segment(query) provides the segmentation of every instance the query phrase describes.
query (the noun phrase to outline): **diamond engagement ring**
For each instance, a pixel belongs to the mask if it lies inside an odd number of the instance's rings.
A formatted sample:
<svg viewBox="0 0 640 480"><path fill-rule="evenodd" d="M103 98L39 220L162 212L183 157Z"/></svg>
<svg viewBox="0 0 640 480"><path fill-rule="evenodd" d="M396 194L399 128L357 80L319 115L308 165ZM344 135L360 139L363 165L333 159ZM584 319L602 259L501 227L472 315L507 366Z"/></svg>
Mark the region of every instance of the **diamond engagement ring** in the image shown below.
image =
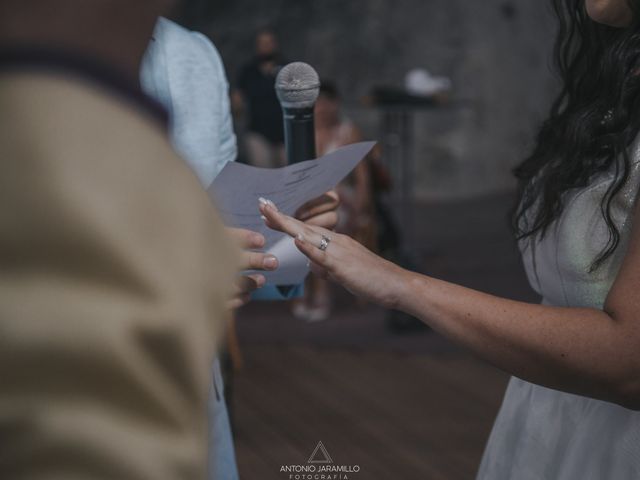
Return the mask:
<svg viewBox="0 0 640 480"><path fill-rule="evenodd" d="M326 251L331 241L332 240L328 237L324 235L322 235L322 239L318 248L322 251Z"/></svg>

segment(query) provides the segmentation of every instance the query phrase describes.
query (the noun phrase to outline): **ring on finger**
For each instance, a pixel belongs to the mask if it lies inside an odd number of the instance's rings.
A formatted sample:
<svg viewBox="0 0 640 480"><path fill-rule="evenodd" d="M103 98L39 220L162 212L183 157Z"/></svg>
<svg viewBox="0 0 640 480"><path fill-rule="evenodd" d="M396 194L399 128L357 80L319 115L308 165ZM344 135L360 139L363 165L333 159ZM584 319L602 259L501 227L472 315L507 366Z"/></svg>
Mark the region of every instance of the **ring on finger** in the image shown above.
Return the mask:
<svg viewBox="0 0 640 480"><path fill-rule="evenodd" d="M331 238L327 237L329 236L322 235L322 238L318 247L321 251L326 251L331 241Z"/></svg>

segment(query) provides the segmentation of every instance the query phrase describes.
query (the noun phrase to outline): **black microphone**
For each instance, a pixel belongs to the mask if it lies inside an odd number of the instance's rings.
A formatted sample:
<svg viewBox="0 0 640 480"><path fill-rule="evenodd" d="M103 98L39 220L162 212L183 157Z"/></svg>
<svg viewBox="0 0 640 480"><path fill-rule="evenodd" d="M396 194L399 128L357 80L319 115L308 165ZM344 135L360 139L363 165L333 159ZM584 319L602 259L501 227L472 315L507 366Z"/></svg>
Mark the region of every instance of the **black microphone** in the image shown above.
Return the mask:
<svg viewBox="0 0 640 480"><path fill-rule="evenodd" d="M285 145L287 163L292 164L316 158L314 118L314 106L319 95L320 81L317 72L308 64L301 62L294 62L281 69L276 79L276 92L283 110L284 119Z"/></svg>

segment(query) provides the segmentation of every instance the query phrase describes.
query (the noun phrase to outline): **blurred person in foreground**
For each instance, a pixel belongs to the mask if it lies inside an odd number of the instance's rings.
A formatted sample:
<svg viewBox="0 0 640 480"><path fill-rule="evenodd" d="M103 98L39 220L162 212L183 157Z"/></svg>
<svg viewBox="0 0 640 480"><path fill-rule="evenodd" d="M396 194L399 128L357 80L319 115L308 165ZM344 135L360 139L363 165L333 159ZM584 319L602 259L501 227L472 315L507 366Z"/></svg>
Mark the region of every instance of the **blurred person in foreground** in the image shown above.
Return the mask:
<svg viewBox="0 0 640 480"><path fill-rule="evenodd" d="M282 110L275 91L275 80L280 69L287 63L281 55L278 41L275 32L270 29L266 28L257 32L255 39L255 57L241 69L233 95L233 102L236 111L244 111L247 117L247 126L243 136L249 163L255 166L266 168L280 167L285 165L284 131Z"/></svg>
<svg viewBox="0 0 640 480"><path fill-rule="evenodd" d="M341 202L338 216L339 221L335 231L349 235L370 249L376 252L376 228L369 158L358 165L345 181L340 184L337 189ZM318 157L328 154L343 146L356 143L362 140L361 132L352 121L345 117L342 111L341 99L337 88L332 81L322 80L319 96L315 106L315 122L316 148ZM293 312L296 317L312 322L325 320L330 316L332 305L332 296L329 283L324 279L312 274L307 278L304 298L293 300Z"/></svg>
<svg viewBox="0 0 640 480"><path fill-rule="evenodd" d="M0 479L100 479L145 480L204 479L206 464L206 405L210 365L227 315L236 255L211 204L192 173L176 155L167 138L166 112L139 90L139 66L157 17L170 7L170 1L0 0L0 265Z"/></svg>
<svg viewBox="0 0 640 480"><path fill-rule="evenodd" d="M210 40L200 33L190 31L165 18L159 18L140 71L142 88L163 104L169 110L171 139L175 147L200 181L201 187L207 189L227 163L236 160L237 149L230 108L229 87L220 55ZM213 362L208 408L209 434L209 479L214 480L234 480L238 478L233 442L225 398L220 362ZM240 270L275 270L278 266L278 259L260 251L266 241L262 235L246 230L228 228L227 232L237 245L245 250L240 257ZM299 296L303 286L284 288L265 286L265 277L259 273L249 276L241 276L236 280L234 309L249 301L249 296L261 300L282 300ZM324 196L301 208L297 216L310 224L332 229L337 221L338 198L336 192L328 192Z"/></svg>
<svg viewBox="0 0 640 480"><path fill-rule="evenodd" d="M514 214L514 227L531 284L543 298L541 306L499 298L405 270L380 258L346 236L303 225L265 204L260 207L270 226L296 237L297 247L312 260L315 270L337 281L356 294L420 318L436 330L513 375L484 454L477 479L586 480L640 478L640 260L640 206L637 201L640 184L640 0L555 0L552 5L561 20L557 52L564 88L539 133L535 150L515 171L520 183L518 206Z"/></svg>

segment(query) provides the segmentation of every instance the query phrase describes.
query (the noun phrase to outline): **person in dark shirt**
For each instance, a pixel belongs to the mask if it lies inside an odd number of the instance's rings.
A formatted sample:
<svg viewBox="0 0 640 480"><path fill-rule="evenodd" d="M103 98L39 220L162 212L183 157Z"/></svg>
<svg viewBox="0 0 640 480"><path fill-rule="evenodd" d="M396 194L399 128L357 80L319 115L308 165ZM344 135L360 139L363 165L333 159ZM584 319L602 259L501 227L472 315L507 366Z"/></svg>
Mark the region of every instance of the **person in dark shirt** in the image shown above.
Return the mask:
<svg viewBox="0 0 640 480"><path fill-rule="evenodd" d="M260 167L276 167L284 165L285 161L284 148L284 133L282 111L275 90L275 78L285 62L279 52L279 46L274 31L267 29L263 29L256 34L255 49L255 58L242 68L237 83L237 89L234 95L234 102L237 109L243 109L248 116L247 129L245 136L245 147L251 164Z"/></svg>

